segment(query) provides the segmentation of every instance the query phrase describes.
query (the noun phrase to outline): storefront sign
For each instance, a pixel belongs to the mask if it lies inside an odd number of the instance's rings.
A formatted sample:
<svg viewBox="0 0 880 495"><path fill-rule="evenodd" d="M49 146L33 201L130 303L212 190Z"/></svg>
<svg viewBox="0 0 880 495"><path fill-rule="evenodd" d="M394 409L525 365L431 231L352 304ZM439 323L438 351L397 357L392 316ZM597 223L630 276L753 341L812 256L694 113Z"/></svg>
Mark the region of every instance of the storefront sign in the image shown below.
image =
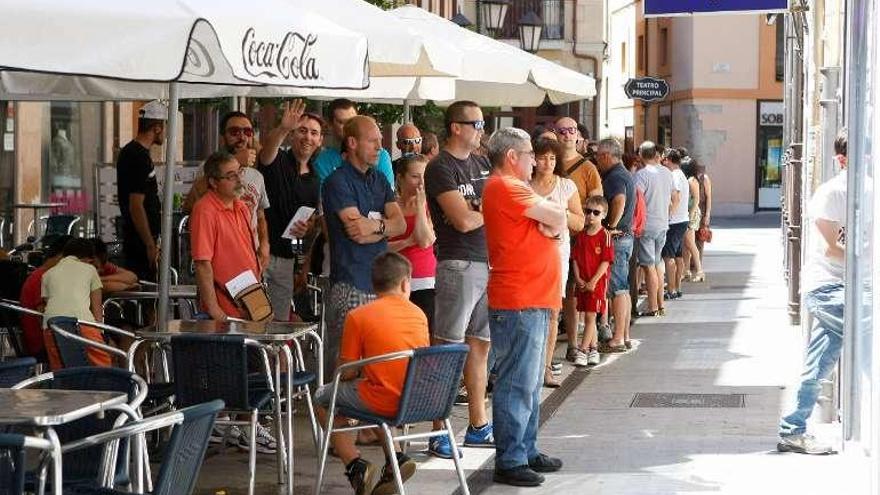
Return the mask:
<svg viewBox="0 0 880 495"><path fill-rule="evenodd" d="M644 17L655 17L696 14L738 13L760 13L783 12L788 10L788 0L644 0Z"/></svg>
<svg viewBox="0 0 880 495"><path fill-rule="evenodd" d="M784 108L782 102L760 102L759 126L783 126L784 122Z"/></svg>
<svg viewBox="0 0 880 495"><path fill-rule="evenodd" d="M629 79L624 88L625 93L628 98L648 102L652 102L661 100L667 97L669 92L669 86L666 80L649 77Z"/></svg>

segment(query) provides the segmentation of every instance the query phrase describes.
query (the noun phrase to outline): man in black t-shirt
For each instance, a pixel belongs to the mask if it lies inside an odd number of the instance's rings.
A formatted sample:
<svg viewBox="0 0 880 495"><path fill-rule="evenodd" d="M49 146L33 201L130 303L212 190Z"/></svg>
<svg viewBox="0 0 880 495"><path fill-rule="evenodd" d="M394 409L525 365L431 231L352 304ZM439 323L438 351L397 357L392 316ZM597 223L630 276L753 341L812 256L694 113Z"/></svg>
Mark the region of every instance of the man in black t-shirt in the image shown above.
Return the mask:
<svg viewBox="0 0 880 495"><path fill-rule="evenodd" d="M488 262L481 201L483 188L491 168L487 159L474 153L480 146L485 123L481 109L474 102L460 101L448 106L445 116L447 138L444 149L427 166L424 179L430 211L436 233L437 266L435 288L435 330L433 338L436 344L466 342L471 345L464 371L464 380L469 402L469 425L463 445L477 447L494 447L493 430L486 413L485 398L487 379L487 363L490 346L487 297ZM429 442L429 452L438 457L451 458L452 452L447 435L432 437Z"/></svg>
<svg viewBox="0 0 880 495"><path fill-rule="evenodd" d="M597 150L597 166L603 178L602 185L604 194L609 206L606 218L606 226L613 236L614 248L614 261L611 267L609 286L612 297L612 313L614 317L614 329L612 339L606 345L608 351L623 351L628 348L631 311L631 300L629 292L629 264L634 242L632 231L632 221L635 204L635 188L632 176L622 163L622 148L618 141L612 138L606 138L599 142Z"/></svg>
<svg viewBox="0 0 880 495"><path fill-rule="evenodd" d="M121 149L117 161L117 196L122 218L123 234L123 246L125 266L136 274L142 280L156 281L156 265L159 253L159 248L156 242L160 232L161 207L158 194L158 183L149 150L152 145L161 145L164 141L164 134L168 111L166 106L157 101L150 101L140 111L137 134L135 138Z"/></svg>
<svg viewBox="0 0 880 495"><path fill-rule="evenodd" d="M304 113L305 106L301 99L281 105L281 123L269 133L260 152L258 170L264 175L267 196L271 205L265 212L269 233L270 261L264 272L270 298L276 318L285 322L289 319L290 302L294 292L295 255L290 238L282 237L286 234L302 241L316 224L314 214L310 220L296 223L290 233L285 231L289 223L300 207L305 206L317 209L319 198L319 181L313 166L313 161L322 145L323 120L320 116L310 113ZM286 151L279 148L290 135L292 147ZM308 272L308 267L303 267L304 272Z"/></svg>

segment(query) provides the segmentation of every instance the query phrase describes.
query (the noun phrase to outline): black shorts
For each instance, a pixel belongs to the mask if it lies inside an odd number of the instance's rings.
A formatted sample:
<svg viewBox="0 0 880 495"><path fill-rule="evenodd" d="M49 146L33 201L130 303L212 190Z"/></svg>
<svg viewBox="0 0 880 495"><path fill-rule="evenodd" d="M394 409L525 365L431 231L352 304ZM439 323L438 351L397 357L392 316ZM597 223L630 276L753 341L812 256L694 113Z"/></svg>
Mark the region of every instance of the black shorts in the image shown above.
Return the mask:
<svg viewBox="0 0 880 495"><path fill-rule="evenodd" d="M683 249L683 240L689 221L678 223L670 224L667 232L666 241L662 251L662 259L682 257Z"/></svg>
<svg viewBox="0 0 880 495"><path fill-rule="evenodd" d="M155 282L157 281L155 266L148 261L146 248L139 239L137 240L125 240L123 243L123 252L125 263L125 268L133 272L137 275L139 280L143 280Z"/></svg>

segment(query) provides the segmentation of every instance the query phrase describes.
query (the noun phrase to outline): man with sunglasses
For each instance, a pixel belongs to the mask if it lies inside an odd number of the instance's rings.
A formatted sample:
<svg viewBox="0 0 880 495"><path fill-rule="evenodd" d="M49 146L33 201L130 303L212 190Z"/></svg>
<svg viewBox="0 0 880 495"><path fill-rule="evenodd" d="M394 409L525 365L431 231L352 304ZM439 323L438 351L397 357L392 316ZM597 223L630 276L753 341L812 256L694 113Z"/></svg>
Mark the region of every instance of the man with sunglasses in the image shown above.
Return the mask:
<svg viewBox="0 0 880 495"><path fill-rule="evenodd" d="M136 273L139 279L155 281L156 277L156 265L160 249L156 241L160 232L161 208L158 193L158 185L153 163L149 153L152 145L163 145L164 139L165 123L168 114L167 107L158 101L151 101L141 108L136 138L121 149L117 161L117 193L123 228L123 249L125 257L125 267Z"/></svg>
<svg viewBox="0 0 880 495"><path fill-rule="evenodd" d="M482 209L482 191L491 169L487 158L474 154L480 146L485 123L481 109L475 102L459 101L450 105L445 112L446 143L439 155L427 165L424 179L429 207L436 231L437 265L435 283L435 321L434 344L468 342L470 349L464 371L464 382L468 398L469 425L463 445L473 447L494 447L493 429L486 412L485 399L487 380L487 364L490 345L487 293L489 272ZM428 452L442 458L451 458L452 450L446 435L431 437Z"/></svg>
<svg viewBox="0 0 880 495"><path fill-rule="evenodd" d="M241 166L241 199L248 207L251 219L251 228L254 234L254 242L260 264L265 267L269 261L269 243L268 228L264 211L270 207L263 175L255 168L257 152L254 146L254 129L247 115L236 110L225 114L220 121L220 143L223 149L234 156ZM207 178L203 176L198 178L193 184L182 207L184 211L191 211L194 205L208 190Z"/></svg>
<svg viewBox="0 0 880 495"><path fill-rule="evenodd" d="M396 133L397 137L397 147L403 157L415 154L421 154L422 148L422 138L420 130L413 123L408 123L401 126Z"/></svg>

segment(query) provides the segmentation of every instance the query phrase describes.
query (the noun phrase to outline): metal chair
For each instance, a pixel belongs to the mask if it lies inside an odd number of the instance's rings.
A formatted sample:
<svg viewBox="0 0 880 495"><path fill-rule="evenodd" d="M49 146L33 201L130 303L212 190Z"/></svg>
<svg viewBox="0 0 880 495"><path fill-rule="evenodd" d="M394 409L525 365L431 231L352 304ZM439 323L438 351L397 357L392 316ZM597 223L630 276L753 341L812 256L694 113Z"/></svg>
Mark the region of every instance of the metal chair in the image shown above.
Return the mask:
<svg viewBox="0 0 880 495"><path fill-rule="evenodd" d="M27 468L27 450L31 449L40 451L42 455L52 456L53 449L50 440L17 434L6 433L0 433L0 495L23 495L25 491L25 484Z"/></svg>
<svg viewBox="0 0 880 495"><path fill-rule="evenodd" d="M13 389L45 389L107 391L125 393L128 398L127 406L121 411L107 411L101 417L93 415L54 428L62 445L79 440L87 436L112 430L127 419L136 420L141 418L137 412L147 393L147 384L140 376L126 370L115 368L85 367L74 367L43 374L16 384ZM99 461L102 452L99 447L72 455L63 455L63 476L65 487L95 480L101 468ZM128 484L130 480L126 456L125 462L121 462L117 467L116 482L120 484ZM135 465L138 469L145 464L142 457L143 449L134 449Z"/></svg>
<svg viewBox="0 0 880 495"><path fill-rule="evenodd" d="M388 452L393 454L395 440L406 441L443 434L448 435L452 449L453 459L463 495L470 495L449 418L457 394L460 378L469 348L466 344L449 344L396 352L343 364L336 369L332 386L332 392L315 489L315 495L320 493L332 433L380 427L384 434ZM409 359L397 416L393 418L384 417L342 407L336 408L336 399L341 376L346 372L357 370L369 365L402 359ZM443 420L444 430L394 436L393 428L435 420ZM333 426L336 414L360 421L358 426L340 427ZM399 495L405 494L397 462L390 462L393 470Z"/></svg>
<svg viewBox="0 0 880 495"><path fill-rule="evenodd" d="M95 322L81 322L75 318L60 316L51 318L46 322L53 335L54 341L59 353L63 368L71 367L92 366L87 355L87 347L94 347L111 355L121 358L123 363L127 363L128 356L126 352L104 342L100 342L86 338L81 333L81 323L100 331L103 335L107 332L134 339L136 334L108 325Z"/></svg>
<svg viewBox="0 0 880 495"><path fill-rule="evenodd" d="M15 355L20 357L24 357L29 355L25 347L24 342L23 330L21 324L21 318L37 318L41 323L43 314L37 311L21 306L18 300L0 299L0 354L5 353L7 344L11 346ZM45 353L37 356L32 356L42 363L46 363Z"/></svg>
<svg viewBox="0 0 880 495"><path fill-rule="evenodd" d="M39 240L40 245L44 247L48 246L56 239L63 235L73 235L74 227L80 222L80 217L76 215L66 214L41 216L39 220L45 225L42 236Z"/></svg>
<svg viewBox="0 0 880 495"><path fill-rule="evenodd" d="M258 415L262 414L270 416L273 410L267 407L281 407L273 403L274 389L267 353L259 343L239 335L174 335L170 339L175 397L179 408L218 399L225 403L225 411L232 415L250 415L250 421L230 420L218 420L218 423L249 426L249 495L254 493L256 463L256 436ZM253 349L260 358L263 375L259 387L248 374L248 348ZM282 435L278 435L278 448L283 449ZM280 432L280 425L276 425L276 431Z"/></svg>
<svg viewBox="0 0 880 495"><path fill-rule="evenodd" d="M9 388L16 384L33 376L35 372L37 362L35 358L31 357L24 357L6 361L0 361L0 388Z"/></svg>
<svg viewBox="0 0 880 495"><path fill-rule="evenodd" d="M91 436L63 447L65 453L74 452L163 428L174 425L170 439L163 453L161 465L152 495L190 495L194 489L217 414L224 408L224 402L216 400L130 423L112 431ZM108 488L111 484L108 466L113 466L115 453L112 445L104 450L101 463L105 470L97 485L75 487L70 493L77 495L119 495L131 493Z"/></svg>

